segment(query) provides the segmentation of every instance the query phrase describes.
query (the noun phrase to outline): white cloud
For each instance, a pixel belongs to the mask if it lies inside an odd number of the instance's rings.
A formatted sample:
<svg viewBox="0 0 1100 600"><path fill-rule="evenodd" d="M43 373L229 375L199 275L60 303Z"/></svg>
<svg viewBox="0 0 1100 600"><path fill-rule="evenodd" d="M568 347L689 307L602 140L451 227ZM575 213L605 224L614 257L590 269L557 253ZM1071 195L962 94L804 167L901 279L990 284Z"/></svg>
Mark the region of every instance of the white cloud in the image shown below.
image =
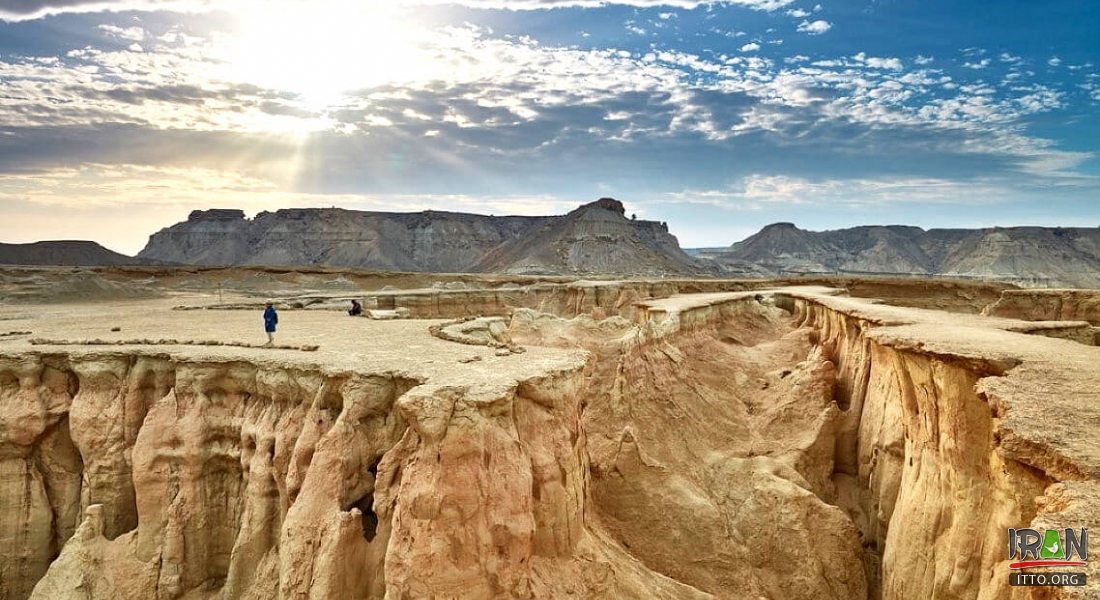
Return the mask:
<svg viewBox="0 0 1100 600"><path fill-rule="evenodd" d="M1062 61L1059 57L1055 56L1048 60L1048 64L1055 67L1061 65Z"/></svg>
<svg viewBox="0 0 1100 600"><path fill-rule="evenodd" d="M828 143L831 130L853 127L889 135L896 128L900 148L943 138L943 149L952 153L988 154L1039 170L1072 163L1077 159L1027 135L1018 127L1021 116L1051 110L1063 101L1054 89L993 89L960 75L958 85L935 70L917 68L908 72L900 58L869 56L865 53L811 63L771 60L750 54L719 59L684 52L654 51L641 56L614 50L587 50L549 46L524 38L500 38L481 28L438 28L415 40L420 57L434 68L423 76L382 81L379 88L338 98L329 106L317 107L279 89L235 84L214 68L219 64L218 38L147 42L144 53L83 48L62 61L0 60L5 96L0 127L85 127L97 123L126 124L135 128L239 134L338 131L380 139L431 139L429 151L468 156L471 163L491 152L513 156L532 155L581 138L619 143L659 143L683 134L717 143L740 136L779 140L783 146ZM927 135L918 142L901 139L914 130ZM762 47L755 41L742 47L747 54Z"/></svg>
<svg viewBox="0 0 1100 600"><path fill-rule="evenodd" d="M258 0L226 0L216 3L205 0L22 0L15 3L0 6L0 20L16 21L39 18L50 15L71 12L93 12L135 10L194 12L232 9L235 5L255 6ZM706 6L734 5L761 11L775 11L789 6L795 0L391 0L390 6L460 5L477 9L538 10L568 7L595 8L612 4L644 8L663 7L683 9L694 9Z"/></svg>
<svg viewBox="0 0 1100 600"><path fill-rule="evenodd" d="M927 57L922 55L918 55L914 60L915 64L923 66L932 63L935 59L932 57Z"/></svg>
<svg viewBox="0 0 1100 600"><path fill-rule="evenodd" d="M977 62L966 62L962 65L966 68L977 70L983 69L987 67L991 64L991 60L987 58L981 60Z"/></svg>
<svg viewBox="0 0 1100 600"><path fill-rule="evenodd" d="M803 9L792 9L786 11L786 15L796 18L804 18L810 16L810 12Z"/></svg>
<svg viewBox="0 0 1100 600"><path fill-rule="evenodd" d="M112 37L119 39L138 42L144 41L146 36L145 30L141 27L136 26L124 28L108 24L103 24L96 27Z"/></svg>
<svg viewBox="0 0 1100 600"><path fill-rule="evenodd" d="M876 69L902 70L904 66L901 60L896 58L869 57L863 51L851 57L856 61Z"/></svg>
<svg viewBox="0 0 1100 600"><path fill-rule="evenodd" d="M743 37L747 35L747 33L743 31L731 30L722 30L717 28L713 28L709 31L717 35L721 35L728 38L736 38Z"/></svg>
<svg viewBox="0 0 1100 600"><path fill-rule="evenodd" d="M797 31L810 34L811 35L819 35L828 31L832 28L832 24L824 20L816 20L812 22L804 20L797 26Z"/></svg>
<svg viewBox="0 0 1100 600"><path fill-rule="evenodd" d="M715 61L683 52L651 52L639 57L620 52L546 47L529 40L501 40L474 29L433 30L430 45L421 49L425 60L439 66L427 79L391 82L408 93L390 100L344 100L331 111L311 109L290 96L271 96L276 90L233 88L216 81L209 63L217 56L189 47L149 50L145 53L78 50L73 57L83 62L78 70L69 65L0 62L0 72L9 93L7 116L0 115L0 125L21 126L87 124L91 122L143 123L164 128L242 131L304 131L342 126L402 128L431 116L425 109L402 104L432 79L443 91L471 84L474 90L447 101L468 100L478 106L503 109L490 118L465 109L432 117L468 129L539 121L545 107L580 106L632 92L662 93L681 98L694 89L743 94L765 107L755 113L749 105L738 119L719 119L707 111L683 108L692 115L677 122L717 139L755 130L772 131L783 118L773 107L808 107L829 98L827 114L810 117L854 119L861 122L943 126L962 122L1007 123L1024 112L1049 108L1050 95L1021 99L1039 90L1029 90L1006 99L975 100L992 94L992 89L965 87L954 100L927 98L913 108L904 103L933 88L954 89L952 81L937 81L920 71L903 74L904 65L899 58L856 55L848 59L821 60L807 66L791 64L806 57L788 57L779 69L773 61L756 56L737 56ZM741 46L743 52L759 51L761 44L754 42ZM699 73L708 73L709 84L698 83ZM631 112L622 106L609 111L616 115ZM523 92L516 92L515 82L523 82ZM388 102L396 108L380 112Z"/></svg>
<svg viewBox="0 0 1100 600"><path fill-rule="evenodd" d="M1051 91L1046 91L1024 96L1016 100L1024 112L1029 113L1035 113L1044 112L1061 107L1060 95Z"/></svg>
<svg viewBox="0 0 1100 600"><path fill-rule="evenodd" d="M964 182L937 178L896 177L888 178L811 179L781 175L753 174L742 178L738 183L724 189L685 190L666 194L666 199L672 203L706 204L730 209L756 211L783 206L824 206L853 209L902 204L954 204L989 205L1011 197L1011 189L989 181Z"/></svg>

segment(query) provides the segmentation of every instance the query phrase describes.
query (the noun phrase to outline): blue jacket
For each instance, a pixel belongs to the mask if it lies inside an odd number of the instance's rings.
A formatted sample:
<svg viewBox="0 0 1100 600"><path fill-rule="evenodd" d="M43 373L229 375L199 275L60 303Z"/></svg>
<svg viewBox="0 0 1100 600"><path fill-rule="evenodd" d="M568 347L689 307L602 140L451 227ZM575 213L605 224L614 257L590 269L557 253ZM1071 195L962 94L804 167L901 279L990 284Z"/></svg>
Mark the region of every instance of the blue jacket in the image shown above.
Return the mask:
<svg viewBox="0 0 1100 600"><path fill-rule="evenodd" d="M278 316L274 307L267 307L263 314L266 332L275 332L278 321Z"/></svg>

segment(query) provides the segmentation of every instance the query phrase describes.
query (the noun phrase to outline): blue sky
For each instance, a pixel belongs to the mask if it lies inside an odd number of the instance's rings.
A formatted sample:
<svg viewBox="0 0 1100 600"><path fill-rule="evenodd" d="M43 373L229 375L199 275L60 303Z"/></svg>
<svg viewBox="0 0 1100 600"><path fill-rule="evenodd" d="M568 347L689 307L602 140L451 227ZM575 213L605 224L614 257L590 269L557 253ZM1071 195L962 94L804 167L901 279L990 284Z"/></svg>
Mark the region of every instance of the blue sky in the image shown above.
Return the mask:
<svg viewBox="0 0 1100 600"><path fill-rule="evenodd" d="M617 197L638 217L666 221L685 247L728 245L777 220L812 229L900 223L929 227L1100 224L1100 3L1075 1L974 3L958 1L644 0L390 0L386 2L224 0L18 0L0 5L0 242L82 237L130 254L140 249L151 232L182 219L194 208L239 207L250 213L287 207L332 206L371 210L450 210L496 214L556 214L601 196Z"/></svg>

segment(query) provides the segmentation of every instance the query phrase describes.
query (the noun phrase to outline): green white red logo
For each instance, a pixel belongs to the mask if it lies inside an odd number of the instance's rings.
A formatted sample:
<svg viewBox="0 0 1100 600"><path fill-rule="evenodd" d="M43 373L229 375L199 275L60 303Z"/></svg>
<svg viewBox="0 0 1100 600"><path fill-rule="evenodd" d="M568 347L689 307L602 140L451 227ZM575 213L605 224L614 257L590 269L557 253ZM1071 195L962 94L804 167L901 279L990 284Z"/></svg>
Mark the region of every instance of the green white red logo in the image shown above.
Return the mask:
<svg viewBox="0 0 1100 600"><path fill-rule="evenodd" d="M1054 529L1037 530L1028 528L1008 529L1009 559L1017 559L1009 565L1009 569L1023 569L1041 567L1087 567L1087 529L1076 530L1068 528L1062 530Z"/></svg>

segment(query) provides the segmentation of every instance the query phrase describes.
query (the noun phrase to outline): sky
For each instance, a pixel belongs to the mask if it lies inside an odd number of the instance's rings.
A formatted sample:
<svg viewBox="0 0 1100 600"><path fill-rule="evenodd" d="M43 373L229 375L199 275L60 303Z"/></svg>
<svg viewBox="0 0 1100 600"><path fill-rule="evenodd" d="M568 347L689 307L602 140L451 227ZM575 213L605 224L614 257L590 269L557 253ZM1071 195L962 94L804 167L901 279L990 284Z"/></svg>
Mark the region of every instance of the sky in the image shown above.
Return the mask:
<svg viewBox="0 0 1100 600"><path fill-rule="evenodd" d="M1100 2L1073 0L975 2L960 0L384 0L0 0L0 242L90 238L125 254L140 251L150 234L205 208L242 208L249 214L294 206L390 211L447 210L488 214L559 214L603 196L616 197L640 218L665 221L684 247L727 246L778 220L816 231L869 224L909 224L927 228L1029 225L1097 227L1100 221Z"/></svg>

